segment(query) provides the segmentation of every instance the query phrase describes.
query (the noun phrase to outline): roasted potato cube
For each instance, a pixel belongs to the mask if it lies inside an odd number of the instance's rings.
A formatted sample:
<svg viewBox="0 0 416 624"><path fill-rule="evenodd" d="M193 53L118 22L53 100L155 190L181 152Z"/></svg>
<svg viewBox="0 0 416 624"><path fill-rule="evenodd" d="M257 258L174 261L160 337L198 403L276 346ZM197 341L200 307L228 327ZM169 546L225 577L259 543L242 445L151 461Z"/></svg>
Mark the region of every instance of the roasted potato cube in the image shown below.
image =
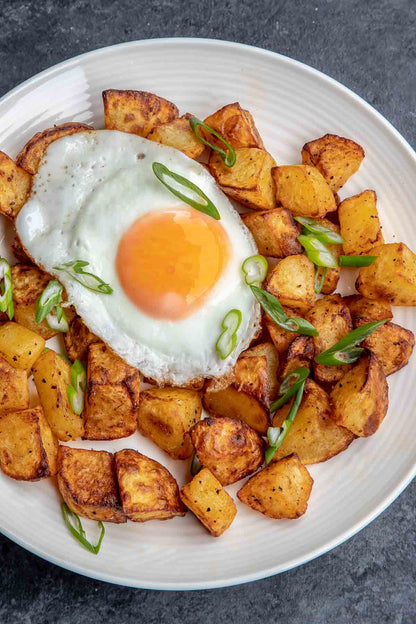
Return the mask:
<svg viewBox="0 0 416 624"><path fill-rule="evenodd" d="M62 137L80 132L94 129L92 127L83 123L73 122L67 122L42 131L35 134L25 145L19 153L16 159L17 164L30 174L36 173L47 148L53 142Z"/></svg>
<svg viewBox="0 0 416 624"><path fill-rule="evenodd" d="M38 334L14 322L7 322L0 327L0 353L15 369L24 370L28 373L44 349L45 345L45 340Z"/></svg>
<svg viewBox="0 0 416 624"><path fill-rule="evenodd" d="M328 295L317 301L312 309L308 314L307 318L314 326L318 330L319 335L313 337L315 352L315 356L331 347L349 333L352 329L352 323L350 313L348 308L339 294ZM330 366L314 363L314 373L316 381L328 384L333 383L340 380L349 369L349 365Z"/></svg>
<svg viewBox="0 0 416 624"><path fill-rule="evenodd" d="M282 380L284 377L298 368L311 368L311 364L314 356L314 347L313 340L311 336L300 335L293 340L288 349L284 366L281 373Z"/></svg>
<svg viewBox="0 0 416 624"><path fill-rule="evenodd" d="M178 109L174 104L163 98L145 91L125 90L108 89L103 92L104 113L105 125L106 129L113 129L135 134L144 137L148 136L152 129L163 124L168 123L178 118Z"/></svg>
<svg viewBox="0 0 416 624"><path fill-rule="evenodd" d="M332 407L332 418L338 424L350 430L357 436L366 437L374 434L384 419L388 408L388 385L381 365L376 356L371 353L362 357L354 367L344 375L341 381L336 384L330 395L330 399Z"/></svg>
<svg viewBox="0 0 416 624"><path fill-rule="evenodd" d="M197 391L191 389L163 387L165 388L150 388L142 392L140 400L138 415L138 427L140 432L154 442L174 459L186 459L192 455L193 449L188 430L201 419L202 407L201 399Z"/></svg>
<svg viewBox="0 0 416 624"><path fill-rule="evenodd" d="M323 294L331 294L336 290L341 272L341 267L335 268L327 268L326 274L321 292ZM338 244L331 245L326 243L326 246L338 262L339 257L342 252L342 246ZM340 232L339 226L326 219L321 219L316 222L338 233ZM323 267L318 267L318 273L317 280L321 279L323 271Z"/></svg>
<svg viewBox="0 0 416 624"><path fill-rule="evenodd" d="M406 366L412 353L414 345L414 336L412 332L394 323L389 322L380 327L363 342L361 346L365 347L371 352L375 354L382 368L386 377ZM354 322L354 327L373 321L368 318L363 318Z"/></svg>
<svg viewBox="0 0 416 624"><path fill-rule="evenodd" d="M344 301L349 308L352 320L354 324L361 319L368 319L368 322L387 319L392 320L393 316L391 307L388 302L381 300L372 300L359 295L352 295L344 298Z"/></svg>
<svg viewBox="0 0 416 624"><path fill-rule="evenodd" d="M21 325L37 333L46 340L54 336L58 333L50 329L45 319L42 323L37 323L35 320L37 305L37 300L53 277L43 271L34 265L17 264L11 267L11 271L13 283L13 297L15 313L15 320Z"/></svg>
<svg viewBox="0 0 416 624"><path fill-rule="evenodd" d="M253 117L248 111L243 109L238 102L226 105L205 119L205 123L210 127L217 132L229 143L235 148L242 147L247 147L264 148L263 142L254 123ZM213 143L223 147L223 144L215 137L207 133L206 138ZM198 128L201 133L203 133L203 128Z"/></svg>
<svg viewBox="0 0 416 624"><path fill-rule="evenodd" d="M32 182L32 176L17 164L8 156L4 153L0 151L0 213L13 222L26 200L29 194Z"/></svg>
<svg viewBox="0 0 416 624"><path fill-rule="evenodd" d="M334 196L326 181L316 168L306 165L290 165L286 166L280 166L272 168L272 175L275 183L276 195L276 204L290 210L294 215L315 218L323 217L329 212L335 211L337 207Z"/></svg>
<svg viewBox="0 0 416 624"><path fill-rule="evenodd" d="M106 451L100 451L60 446L58 456L58 471L57 475L58 487L63 499L71 510L78 515L97 521L119 523L126 523L126 517L120 503L115 471L115 462L113 454Z"/></svg>
<svg viewBox="0 0 416 624"><path fill-rule="evenodd" d="M68 356L73 361L77 360L86 361L87 359L89 345L94 343L101 342L100 338L91 332L90 331L79 316L75 316L69 324L69 331L64 334L64 341Z"/></svg>
<svg viewBox="0 0 416 624"><path fill-rule="evenodd" d="M266 283L266 290L278 298L281 304L294 310L301 314L304 314L313 307L315 300L314 284L315 272L313 263L304 254L299 254L286 257L283 259L273 268L268 277Z"/></svg>
<svg viewBox="0 0 416 624"><path fill-rule="evenodd" d="M157 126L150 131L146 138L153 141L176 148L192 159L196 159L203 153L205 146L196 136L191 127L189 121L192 115L188 113L181 117L167 123Z"/></svg>
<svg viewBox="0 0 416 624"><path fill-rule="evenodd" d="M225 417L209 417L195 424L190 431L191 440L198 458L201 465L210 470L223 486L231 484L257 471L264 462L264 449L265 445L262 437L244 422Z"/></svg>
<svg viewBox="0 0 416 624"><path fill-rule="evenodd" d="M191 481L181 489L180 495L183 502L194 514L211 534L215 537L219 537L232 523L237 512L236 507L232 499L212 473L204 467Z"/></svg>
<svg viewBox="0 0 416 624"><path fill-rule="evenodd" d="M87 388L84 412L83 411L85 431L82 438L92 440L110 440L129 436L137 430L137 414L139 401L140 383L140 375L138 370L130 366L108 347L102 343L92 343L88 349Z"/></svg>
<svg viewBox="0 0 416 624"><path fill-rule="evenodd" d="M265 356L266 358L268 370L268 384L269 388L268 397L269 401L273 401L278 392L279 386L278 376L279 362L279 355L273 343L269 341L267 342L262 342L244 351L240 357L250 357Z"/></svg>
<svg viewBox="0 0 416 624"><path fill-rule="evenodd" d="M84 430L82 416L75 414L69 402L67 390L71 382L70 368L69 364L53 350L48 350L42 354L36 362L32 370L35 383L41 404L44 410L45 416L52 430L59 440L65 441L70 440L74 440L82 435Z"/></svg>
<svg viewBox="0 0 416 624"><path fill-rule="evenodd" d="M7 411L24 409L29 407L29 392L27 375L26 371L17 369L11 366L7 360L0 356L0 412Z"/></svg>
<svg viewBox="0 0 416 624"><path fill-rule="evenodd" d="M371 251L374 246L384 243L376 204L377 200L375 191L367 190L359 194L343 200L338 209L341 234L345 240L343 244L343 250L346 255L372 255Z"/></svg>
<svg viewBox="0 0 416 624"><path fill-rule="evenodd" d="M235 149L237 159L235 165L230 168L225 165L217 152L212 150L209 161L209 168L211 173L226 194L246 207L261 210L267 210L275 208L274 186L271 170L276 164L273 158L265 151L261 149L248 147L240 147Z"/></svg>
<svg viewBox="0 0 416 624"><path fill-rule="evenodd" d="M4 413L0 415L0 467L6 475L17 480L36 481L56 474L57 464L58 443L45 418L41 406Z"/></svg>
<svg viewBox="0 0 416 624"><path fill-rule="evenodd" d="M264 324L279 355L280 362L282 361L290 345L299 334L295 332L290 332L280 327L266 315L264 315ZM284 311L288 316L293 317L299 316L298 312L290 309L283 306Z"/></svg>
<svg viewBox="0 0 416 624"><path fill-rule="evenodd" d="M369 266L361 268L356 283L356 287L359 293L370 299L384 299L396 306L416 306L416 255L403 243L393 243L376 246L371 251L371 255L377 256L376 260Z"/></svg>
<svg viewBox="0 0 416 624"><path fill-rule="evenodd" d="M158 462L132 449L125 449L115 453L115 466L122 507L128 519L137 522L145 522L151 520L167 520L177 516L184 516L186 511L180 499L178 486L175 479L167 469Z"/></svg>
<svg viewBox="0 0 416 624"><path fill-rule="evenodd" d="M297 239L299 235L299 231L289 210L282 208L276 208L276 209L243 214L241 218L252 234L255 240L259 253L265 256L281 258L291 255L302 253L302 248Z"/></svg>
<svg viewBox="0 0 416 624"><path fill-rule="evenodd" d="M349 430L336 424L331 418L332 412L327 393L317 384L309 378L306 382L303 398L295 419L282 444L275 454L273 461L276 461L292 453L296 453L303 464L311 464L326 461L347 448L356 436ZM280 427L288 415L292 401L275 412L273 427Z"/></svg>
<svg viewBox="0 0 416 624"><path fill-rule="evenodd" d="M271 518L278 519L295 519L303 515L306 511L313 484L313 480L305 466L300 461L296 454L292 454L269 465L248 480L237 493L238 498L245 504Z"/></svg>
<svg viewBox="0 0 416 624"><path fill-rule="evenodd" d="M333 193L336 193L359 168L365 155L363 148L352 140L332 134L327 134L317 139L306 143L302 149L302 160L304 164L315 166L320 172L329 185Z"/></svg>

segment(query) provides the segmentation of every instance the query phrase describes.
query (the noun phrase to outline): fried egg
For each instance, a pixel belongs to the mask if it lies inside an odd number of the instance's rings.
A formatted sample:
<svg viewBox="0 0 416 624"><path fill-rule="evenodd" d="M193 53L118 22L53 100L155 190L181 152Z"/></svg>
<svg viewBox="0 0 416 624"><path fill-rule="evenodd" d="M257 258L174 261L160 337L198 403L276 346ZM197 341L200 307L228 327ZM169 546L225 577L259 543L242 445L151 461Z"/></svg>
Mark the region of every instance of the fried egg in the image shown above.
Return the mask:
<svg viewBox="0 0 416 624"><path fill-rule="evenodd" d="M194 379L221 376L227 372L255 335L259 324L259 307L242 276L241 265L247 257L257 253L256 245L237 212L204 167L175 149L130 134L109 130L83 132L61 138L49 146L34 178L30 197L17 217L16 228L24 247L35 262L60 280L66 288L69 300L90 329L131 365L160 384L182 385ZM185 204L165 187L153 173L152 162L159 162L197 185L213 202L220 214L219 221ZM88 262L87 270L111 285L113 292L108 295L90 291L66 273L54 268L76 259ZM223 361L215 349L224 317L231 309L240 309L242 316L235 350Z"/></svg>

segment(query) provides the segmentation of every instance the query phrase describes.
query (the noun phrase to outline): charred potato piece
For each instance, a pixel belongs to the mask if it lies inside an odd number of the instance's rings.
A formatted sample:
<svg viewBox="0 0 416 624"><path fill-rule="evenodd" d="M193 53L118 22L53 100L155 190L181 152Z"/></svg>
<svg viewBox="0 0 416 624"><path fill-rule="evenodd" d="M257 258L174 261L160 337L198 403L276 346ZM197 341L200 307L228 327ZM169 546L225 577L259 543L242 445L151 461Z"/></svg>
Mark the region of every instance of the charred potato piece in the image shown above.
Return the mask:
<svg viewBox="0 0 416 624"><path fill-rule="evenodd" d="M0 213L7 217L9 220L13 221L26 201L30 191L33 177L17 164L8 156L4 153L0 151Z"/></svg>
<svg viewBox="0 0 416 624"><path fill-rule="evenodd" d="M0 353L7 361L12 366L20 370L24 370L28 373L44 349L45 345L45 340L38 334L15 322L7 322L0 327Z"/></svg>
<svg viewBox="0 0 416 624"><path fill-rule="evenodd" d="M6 475L17 480L36 481L56 474L57 464L58 443L45 418L41 406L17 411L11 411L0 415L0 467Z"/></svg>
<svg viewBox="0 0 416 624"><path fill-rule="evenodd" d="M306 317L312 323L319 333L319 335L313 337L315 352L315 356L331 347L352 330L352 323L350 313L341 296L337 294L333 295L328 295L317 301ZM334 383L340 380L349 369L349 365L331 366L314 363L314 373L316 381L328 384Z"/></svg>
<svg viewBox="0 0 416 624"><path fill-rule="evenodd" d="M272 168L272 175L275 183L276 193L276 204L290 210L293 215L300 216L304 216L314 218L324 217L329 212L335 211L337 207L333 193L325 180L318 170L313 167L306 165L289 165L287 166L280 166Z"/></svg>
<svg viewBox="0 0 416 624"><path fill-rule="evenodd" d="M191 481L181 489L180 495L183 502L214 537L219 537L229 528L233 521L237 512L236 507L232 499L212 473L204 467Z"/></svg>
<svg viewBox="0 0 416 624"><path fill-rule="evenodd" d="M313 480L305 466L300 461L296 454L292 454L278 461L272 463L250 478L237 493L238 499L253 509L273 519L296 519L303 515L306 511L313 484Z"/></svg>
<svg viewBox="0 0 416 624"><path fill-rule="evenodd" d="M274 185L271 173L272 168L276 164L273 158L265 151L261 149L248 147L240 147L235 149L237 159L235 165L230 168L225 165L217 152L212 150L209 161L209 170L226 195L240 203L246 207L259 210L269 210L275 208Z"/></svg>
<svg viewBox="0 0 416 624"><path fill-rule="evenodd" d="M254 123L253 117L248 111L243 109L238 102L226 105L205 119L205 123L211 128L217 132L229 143L235 148L242 147L253 147L263 149L264 147L263 142ZM223 145L216 137L206 132L204 135L209 141L222 147ZM203 128L199 128L201 135L203 134Z"/></svg>
<svg viewBox="0 0 416 624"><path fill-rule="evenodd" d="M11 249L17 261L22 264L29 265L33 264L32 260L30 259L25 250L18 235L16 234L11 244Z"/></svg>
<svg viewBox="0 0 416 624"><path fill-rule="evenodd" d="M326 274L321 292L323 294L331 294L336 290L341 272L341 267L335 268L327 268ZM325 244L335 258L337 262L342 252L342 246L338 244L331 245L329 244ZM316 222L338 233L340 232L339 226L326 219L320 219ZM323 267L318 267L317 281L321 279L323 271Z"/></svg>
<svg viewBox="0 0 416 624"><path fill-rule="evenodd" d="M190 432L191 440L200 463L212 473L223 486L229 485L257 471L264 462L264 442L261 436L246 424L241 421L225 417L208 417L193 426Z"/></svg>
<svg viewBox="0 0 416 624"><path fill-rule="evenodd" d="M130 366L108 347L102 343L92 343L88 349L87 386L83 416L85 430L82 438L90 440L110 440L129 436L137 430L137 414L139 401L140 383L140 375L138 370Z"/></svg>
<svg viewBox="0 0 416 624"><path fill-rule="evenodd" d="M77 359L83 361L87 361L88 349L89 345L94 343L101 342L100 338L91 332L89 330L79 316L75 316L71 321L69 325L69 331L64 334L64 342L69 357L73 362Z"/></svg>
<svg viewBox="0 0 416 624"><path fill-rule="evenodd" d="M276 209L243 214L241 218L252 234L255 240L259 253L265 256L280 258L301 253L303 249L297 239L299 235L299 231L289 210L282 208L276 208Z"/></svg>
<svg viewBox="0 0 416 624"><path fill-rule="evenodd" d="M178 118L178 109L174 104L163 98L145 91L125 90L108 89L103 91L104 115L106 129L113 129L139 135L145 137L157 126L171 122Z"/></svg>
<svg viewBox="0 0 416 624"><path fill-rule="evenodd" d="M106 451L100 451L60 446L58 456L58 487L64 501L73 512L83 517L102 522L125 523L126 518L120 503L115 471L115 463L113 454Z"/></svg>
<svg viewBox="0 0 416 624"><path fill-rule="evenodd" d="M361 346L365 347L371 352L375 354L381 365L385 376L390 375L407 365L413 350L415 340L412 332L394 323L388 322L380 327L363 342ZM373 320L366 317L355 321L354 326L358 326Z"/></svg>
<svg viewBox="0 0 416 624"><path fill-rule="evenodd" d="M279 356L277 350L272 342L269 341L260 343L244 351L241 355L244 357L250 357L265 356L266 358L268 370L268 381L269 391L268 395L269 401L273 401L278 392L279 386L278 378L279 360Z"/></svg>
<svg viewBox="0 0 416 624"><path fill-rule="evenodd" d="M384 299L396 306L416 306L416 255L403 243L393 243L376 246L371 251L371 255L377 256L376 260L369 266L361 268L356 283L356 287L359 293L370 299Z"/></svg>
<svg viewBox="0 0 416 624"><path fill-rule="evenodd" d="M363 356L353 368L344 375L341 381L336 384L331 393L330 398L332 406L332 418L338 424L348 429L357 436L366 437L374 434L384 419L388 408L388 388L385 375L381 365L376 356L371 353L369 355Z"/></svg>
<svg viewBox="0 0 416 624"><path fill-rule="evenodd" d="M63 441L74 440L82 435L84 430L82 416L78 415L73 411L68 399L68 386L71 382L70 367L54 350L48 350L42 354L36 362L32 370L37 392L47 420L52 430L58 439Z"/></svg>
<svg viewBox="0 0 416 624"><path fill-rule="evenodd" d="M295 419L282 444L275 454L273 461L276 461L292 453L296 453L303 464L313 464L325 461L331 458L347 448L356 436L349 430L336 424L331 418L332 411L327 393L317 384L309 378L306 382L303 398ZM273 427L280 427L286 418L291 406L291 402L276 411L273 421Z"/></svg>
<svg viewBox="0 0 416 624"><path fill-rule="evenodd" d="M266 290L278 298L281 304L294 310L302 315L312 308L315 302L314 282L315 276L314 264L304 254L299 254L286 257L283 259L273 268L268 277L266 283Z"/></svg>
<svg viewBox="0 0 416 624"><path fill-rule="evenodd" d="M281 378L284 379L284 377L298 368L306 368L310 369L314 354L314 348L312 336L301 335L301 336L296 337L290 345L288 349L284 366L281 373Z"/></svg>
<svg viewBox="0 0 416 624"><path fill-rule="evenodd" d="M313 166L318 169L329 185L333 193L336 193L359 168L365 155L363 148L352 140L332 134L328 134L305 144L302 150L302 163Z"/></svg>
<svg viewBox="0 0 416 624"><path fill-rule="evenodd" d="M186 459L192 455L193 449L189 434L189 429L200 420L202 411L201 399L197 391L191 389L163 387L165 388L150 388L142 392L138 413L138 427L140 432L151 440L166 452L174 459Z"/></svg>
<svg viewBox="0 0 416 624"><path fill-rule="evenodd" d="M377 321L386 319L393 320L392 308L388 302L381 300L372 300L359 295L352 295L344 298L344 301L349 308L353 324L360 319L368 319L368 321Z"/></svg>
<svg viewBox="0 0 416 624"><path fill-rule="evenodd" d="M19 153L16 159L17 164L30 174L34 175L37 171L46 150L50 144L60 138L80 132L94 129L90 126L82 123L74 122L67 122L42 131L35 134L25 145Z"/></svg>
<svg viewBox="0 0 416 624"><path fill-rule="evenodd" d="M188 113L181 117L167 123L157 126L150 131L146 138L153 141L176 148L192 159L197 159L203 153L205 146L195 135L188 120L193 116Z"/></svg>
<svg viewBox="0 0 416 624"><path fill-rule="evenodd" d="M15 411L29 407L29 392L27 375L26 371L17 369L11 366L7 360L0 356L0 413L6 411Z"/></svg>
<svg viewBox="0 0 416 624"><path fill-rule="evenodd" d="M129 520L136 522L145 522L151 520L167 520L177 516L184 516L186 512L179 496L179 491L176 481L167 469L158 462L132 449L125 449L115 453L115 466L121 501L124 513Z"/></svg>
<svg viewBox="0 0 416 624"><path fill-rule="evenodd" d="M341 234L345 240L343 244L343 250L346 255L372 255L371 251L374 246L384 243L377 208L377 197L375 191L371 190L366 190L359 194L343 200L338 209Z"/></svg>

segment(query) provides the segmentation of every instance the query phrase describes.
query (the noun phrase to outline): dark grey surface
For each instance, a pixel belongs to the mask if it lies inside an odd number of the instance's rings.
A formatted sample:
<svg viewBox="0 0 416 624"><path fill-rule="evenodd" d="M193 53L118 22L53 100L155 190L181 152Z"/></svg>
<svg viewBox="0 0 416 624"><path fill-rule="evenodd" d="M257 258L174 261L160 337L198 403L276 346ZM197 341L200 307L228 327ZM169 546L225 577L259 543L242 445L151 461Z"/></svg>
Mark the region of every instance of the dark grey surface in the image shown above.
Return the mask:
<svg viewBox="0 0 416 624"><path fill-rule="evenodd" d="M414 0L255 1L231 0L201 2L112 0L72 1L0 0L0 95L41 70L79 53L123 41L164 36L190 36L228 39L259 46L294 57L327 73L360 94L390 120L412 145L416 147L416 4ZM416 483L413 483L385 513L349 542L303 567L263 581L227 589L183 594L135 590L96 582L57 568L26 552L5 538L0 537L0 624L77 624L146 622L219 624L228 623L346 624L352 622L359 624L381 623L412 624L416 623L416 552L414 535Z"/></svg>

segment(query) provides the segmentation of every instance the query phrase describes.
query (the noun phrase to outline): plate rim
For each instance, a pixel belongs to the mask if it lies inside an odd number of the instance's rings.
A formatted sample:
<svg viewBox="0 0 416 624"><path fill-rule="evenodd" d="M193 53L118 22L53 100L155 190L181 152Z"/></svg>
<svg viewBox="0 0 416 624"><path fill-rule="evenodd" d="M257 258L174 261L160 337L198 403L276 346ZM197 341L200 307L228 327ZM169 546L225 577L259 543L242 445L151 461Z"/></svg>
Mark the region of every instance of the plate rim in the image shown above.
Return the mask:
<svg viewBox="0 0 416 624"><path fill-rule="evenodd" d="M0 527L0 533L29 552L45 560L66 570L97 580L122 586L163 591L193 591L229 587L268 578L307 563L337 547L351 538L368 525L392 504L416 476L416 460L414 465L406 472L392 491L370 512L323 546L319 546L305 554L282 564L256 572L243 574L230 578L218 579L214 581L180 582L136 582L130 577L115 577L104 572L91 571L87 566L66 562L31 544L24 538L19 537ZM243 43L212 38L190 37L157 37L148 39L134 40L101 47L76 55L51 66L28 78L14 87L0 98L0 105L19 94L25 88L35 85L37 81L52 75L63 67L67 68L88 57L98 57L112 50L150 45L168 44L173 45L220 45L247 51L268 58L278 58L282 63L297 67L337 88L347 97L354 101L373 115L384 128L390 132L416 166L416 153L410 144L387 119L362 97L335 79L321 71L303 62L274 51Z"/></svg>

